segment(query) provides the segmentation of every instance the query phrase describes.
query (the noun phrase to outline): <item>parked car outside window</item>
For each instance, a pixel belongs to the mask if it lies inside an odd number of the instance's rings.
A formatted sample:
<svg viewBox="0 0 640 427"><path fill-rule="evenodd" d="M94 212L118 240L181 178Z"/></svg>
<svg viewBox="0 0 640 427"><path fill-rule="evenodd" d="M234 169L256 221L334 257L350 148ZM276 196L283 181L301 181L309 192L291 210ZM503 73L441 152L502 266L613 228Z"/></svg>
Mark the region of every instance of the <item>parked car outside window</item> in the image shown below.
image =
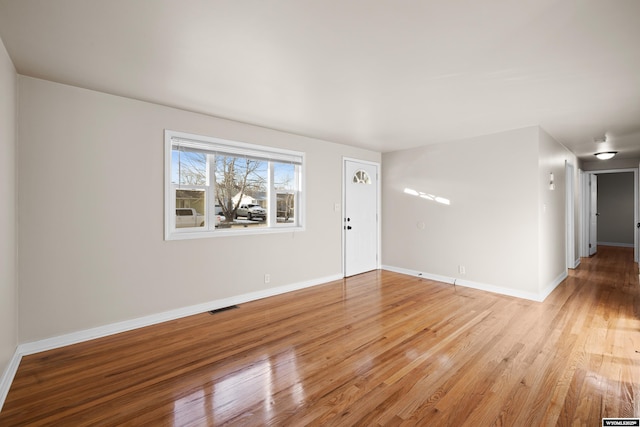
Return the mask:
<svg viewBox="0 0 640 427"><path fill-rule="evenodd" d="M250 220L257 218L264 220L266 219L266 210L257 204L241 204L237 210L236 217L245 217Z"/></svg>
<svg viewBox="0 0 640 427"><path fill-rule="evenodd" d="M204 227L205 223L205 215L198 213L194 208L176 208L176 228L199 227ZM215 217L215 227L218 227L221 222L225 220L224 216L218 213Z"/></svg>

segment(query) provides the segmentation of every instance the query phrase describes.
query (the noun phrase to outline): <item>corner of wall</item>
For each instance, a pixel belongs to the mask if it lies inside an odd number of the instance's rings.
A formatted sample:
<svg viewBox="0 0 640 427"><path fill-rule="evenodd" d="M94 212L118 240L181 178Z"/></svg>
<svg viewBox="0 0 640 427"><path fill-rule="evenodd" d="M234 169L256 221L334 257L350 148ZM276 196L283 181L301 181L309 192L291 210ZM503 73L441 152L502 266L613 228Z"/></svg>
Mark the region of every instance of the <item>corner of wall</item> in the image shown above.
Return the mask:
<svg viewBox="0 0 640 427"><path fill-rule="evenodd" d="M2 409L4 404L12 383L15 376L17 372L22 356L17 348L16 349L6 368L3 373L0 377L0 412Z"/></svg>
<svg viewBox="0 0 640 427"><path fill-rule="evenodd" d="M538 148L538 162L539 166L538 177L538 221L539 245L538 250L539 262L538 266L539 294L545 297L564 279L558 281L559 277L566 277L567 271L566 252L566 216L565 212L566 204L566 162L573 164L575 175L576 156L562 144L558 142L549 134L543 128L539 127Z"/></svg>
<svg viewBox="0 0 640 427"><path fill-rule="evenodd" d="M17 234L17 121L18 99L17 95L18 77L17 73L2 40L0 40L0 92L10 95L0 98L0 201L0 233L3 237L0 241L0 371L2 375L0 379L0 410L7 394L20 359L16 354L18 342L18 325Z"/></svg>

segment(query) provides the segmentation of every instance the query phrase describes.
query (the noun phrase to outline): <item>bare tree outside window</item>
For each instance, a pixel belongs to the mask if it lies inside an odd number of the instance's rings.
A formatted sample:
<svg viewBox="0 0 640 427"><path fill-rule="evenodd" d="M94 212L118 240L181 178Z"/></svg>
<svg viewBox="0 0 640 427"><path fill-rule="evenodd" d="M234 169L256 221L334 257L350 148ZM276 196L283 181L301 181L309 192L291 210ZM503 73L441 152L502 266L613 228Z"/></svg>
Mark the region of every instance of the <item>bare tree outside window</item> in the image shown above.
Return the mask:
<svg viewBox="0 0 640 427"><path fill-rule="evenodd" d="M215 180L215 194L216 200L222 211L226 222L232 222L245 194L254 197L259 193L266 191L267 177L266 161L233 156L218 155L214 157L215 169L213 176ZM196 186L207 185L207 154L188 151L176 152L178 161L176 170L177 174L176 184L188 186Z"/></svg>
<svg viewBox="0 0 640 427"><path fill-rule="evenodd" d="M197 186L207 185L207 173L206 154L188 151L178 150L174 150L173 155L174 159L176 159L176 168L172 179L175 184L188 186L193 185L199 185Z"/></svg>
<svg viewBox="0 0 640 427"><path fill-rule="evenodd" d="M233 221L244 196L247 195L254 197L257 193L265 191L267 182L266 167L266 162L252 159L229 156L216 156L215 163L215 177L216 199L222 210L227 222ZM234 197L236 200L234 204Z"/></svg>

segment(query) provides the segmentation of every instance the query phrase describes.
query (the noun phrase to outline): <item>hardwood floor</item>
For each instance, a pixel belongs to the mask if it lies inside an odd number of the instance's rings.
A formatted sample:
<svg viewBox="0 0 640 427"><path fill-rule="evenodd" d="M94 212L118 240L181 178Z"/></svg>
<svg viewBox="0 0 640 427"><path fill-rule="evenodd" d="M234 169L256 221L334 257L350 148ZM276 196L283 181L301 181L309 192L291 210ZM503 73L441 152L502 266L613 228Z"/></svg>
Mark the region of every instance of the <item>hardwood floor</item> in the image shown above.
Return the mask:
<svg viewBox="0 0 640 427"><path fill-rule="evenodd" d="M253 425L355 425L504 426L601 425L601 417L640 417L640 286L632 249L603 247L596 256L585 260L542 304L383 271L373 272L312 288L241 305L237 309L211 314L207 313L25 357L20 366L0 416L0 426L29 425L152 425L156 426Z"/></svg>

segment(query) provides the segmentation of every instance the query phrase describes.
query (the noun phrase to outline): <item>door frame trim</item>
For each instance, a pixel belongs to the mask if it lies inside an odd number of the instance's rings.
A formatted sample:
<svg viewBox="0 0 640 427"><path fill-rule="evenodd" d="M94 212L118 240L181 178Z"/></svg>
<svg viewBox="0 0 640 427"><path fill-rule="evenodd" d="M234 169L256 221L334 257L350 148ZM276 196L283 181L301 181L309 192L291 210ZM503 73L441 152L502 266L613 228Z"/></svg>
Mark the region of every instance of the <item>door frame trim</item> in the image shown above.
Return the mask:
<svg viewBox="0 0 640 427"><path fill-rule="evenodd" d="M640 194L639 173L639 168L624 168L622 169L611 169L582 171L585 177L581 180L582 188L581 194L584 203L582 203L583 209L582 216L583 220L581 234L583 237L581 244L581 256L588 256L589 228L589 222L588 220L590 212L590 193L588 187L588 179L590 175L618 173L634 172L634 225L640 222ZM637 230L634 230L634 261L638 263L640 247L640 243ZM583 255L585 250L587 255Z"/></svg>
<svg viewBox="0 0 640 427"><path fill-rule="evenodd" d="M345 222L346 214L346 162L349 161L376 166L377 176L376 196L377 234L376 239L377 245L376 249L377 255L376 269L380 270L382 265L381 254L381 224L382 220L381 213L381 163L379 162L365 160L342 156L342 199L340 227L341 227L341 273L342 277L346 277L346 268L345 264L346 250Z"/></svg>
<svg viewBox="0 0 640 427"><path fill-rule="evenodd" d="M575 256L576 239L575 238L575 169L573 164L565 160L565 195L566 199L565 216L566 238L566 263L568 269L575 269L578 257Z"/></svg>

